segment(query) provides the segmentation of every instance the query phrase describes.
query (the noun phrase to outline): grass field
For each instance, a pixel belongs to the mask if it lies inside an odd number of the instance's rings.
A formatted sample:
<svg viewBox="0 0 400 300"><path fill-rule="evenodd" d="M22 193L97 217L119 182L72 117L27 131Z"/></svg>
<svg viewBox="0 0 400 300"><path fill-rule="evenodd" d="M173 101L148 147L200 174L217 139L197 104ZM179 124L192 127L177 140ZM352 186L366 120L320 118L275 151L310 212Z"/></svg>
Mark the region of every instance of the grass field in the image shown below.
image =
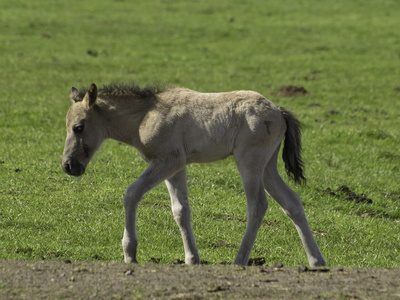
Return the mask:
<svg viewBox="0 0 400 300"><path fill-rule="evenodd" d="M123 197L125 189L146 167L134 149L113 141L107 141L88 167L86 174L80 179L70 178L60 169L65 137L65 115L70 105L69 94L71 86L88 86L93 82L99 86L112 82L136 82L143 85L156 83L181 86L205 92L245 89L256 90L279 105L294 111L303 124L303 144L308 186L290 185L301 195L310 225L329 266L400 266L400 41L399 0L332 1L303 0L267 1L173 1L167 0L134 2L121 0L78 1L22 0L0 2L0 259L52 260L56 259L123 261L121 244L124 222ZM246 207L240 179L233 158L207 165L189 165L188 170L193 226L201 258L211 263L233 262L245 229ZM138 212L139 262L152 262L154 257L164 264L184 256L179 230L173 219L166 188L163 184L145 196ZM306 256L294 227L272 199L251 257L265 257L268 265L280 261L286 265L307 264ZM303 86L309 93L297 98L281 96L277 93L281 86ZM345 185L359 197L346 197L346 193L336 190Z"/></svg>

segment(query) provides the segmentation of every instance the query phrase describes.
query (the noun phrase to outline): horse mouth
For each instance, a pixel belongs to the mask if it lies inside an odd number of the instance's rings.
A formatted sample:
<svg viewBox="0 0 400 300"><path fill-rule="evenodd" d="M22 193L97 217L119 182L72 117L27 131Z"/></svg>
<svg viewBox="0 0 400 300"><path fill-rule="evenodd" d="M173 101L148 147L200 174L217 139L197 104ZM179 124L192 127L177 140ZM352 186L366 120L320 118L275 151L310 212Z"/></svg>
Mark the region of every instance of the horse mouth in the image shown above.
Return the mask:
<svg viewBox="0 0 400 300"><path fill-rule="evenodd" d="M65 173L71 176L75 176L77 177L82 175L85 171L85 166L84 166L76 160L72 159L65 161L62 166Z"/></svg>

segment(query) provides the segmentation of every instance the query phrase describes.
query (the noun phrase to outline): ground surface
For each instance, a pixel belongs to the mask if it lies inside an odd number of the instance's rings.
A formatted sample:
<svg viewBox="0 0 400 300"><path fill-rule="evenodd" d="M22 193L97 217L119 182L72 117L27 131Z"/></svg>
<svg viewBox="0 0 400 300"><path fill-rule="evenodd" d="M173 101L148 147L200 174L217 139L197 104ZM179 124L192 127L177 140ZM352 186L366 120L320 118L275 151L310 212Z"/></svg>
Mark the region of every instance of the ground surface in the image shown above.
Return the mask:
<svg viewBox="0 0 400 300"><path fill-rule="evenodd" d="M342 268L308 269L304 267L257 266L241 267L226 265L212 265L190 266L179 264L161 265L157 264L137 265L128 265L121 263L95 263L60 261L32 261L0 260L0 299L153 299L252 299L259 298L282 299L400 299L400 268Z"/></svg>

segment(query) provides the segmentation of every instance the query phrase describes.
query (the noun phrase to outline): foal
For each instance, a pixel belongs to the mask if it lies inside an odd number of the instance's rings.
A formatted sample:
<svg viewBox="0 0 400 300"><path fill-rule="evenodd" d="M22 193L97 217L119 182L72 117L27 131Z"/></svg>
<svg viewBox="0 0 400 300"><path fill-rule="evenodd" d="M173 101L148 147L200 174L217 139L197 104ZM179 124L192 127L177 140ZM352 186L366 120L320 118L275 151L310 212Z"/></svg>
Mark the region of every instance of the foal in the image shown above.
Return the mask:
<svg viewBox="0 0 400 300"><path fill-rule="evenodd" d="M94 83L88 90L79 90L72 88L70 97L73 103L67 114L67 135L62 163L63 169L69 175L78 176L82 175L92 156L106 138L111 138L135 147L149 165L139 178L127 188L123 202L125 210L125 226L122 244L126 263L137 262L136 257L138 242L136 231L136 218L138 205L145 193L164 181L171 197L173 215L180 229L184 246L186 264L198 264L200 260L191 225L186 174L186 164L215 161L233 155L240 173L247 201L247 226L234 264L247 265L254 242L268 206L264 189L276 200L295 225L307 254L310 266L324 266L325 262L306 220L300 197L284 183L277 170L277 159L281 143L284 139L283 158L288 174L298 183L305 180L302 169L300 124L289 111L277 107L258 93L251 91L238 91L223 93L201 93L182 88L168 88L164 89L150 88L141 89L136 86L120 85L110 85L98 90Z"/></svg>

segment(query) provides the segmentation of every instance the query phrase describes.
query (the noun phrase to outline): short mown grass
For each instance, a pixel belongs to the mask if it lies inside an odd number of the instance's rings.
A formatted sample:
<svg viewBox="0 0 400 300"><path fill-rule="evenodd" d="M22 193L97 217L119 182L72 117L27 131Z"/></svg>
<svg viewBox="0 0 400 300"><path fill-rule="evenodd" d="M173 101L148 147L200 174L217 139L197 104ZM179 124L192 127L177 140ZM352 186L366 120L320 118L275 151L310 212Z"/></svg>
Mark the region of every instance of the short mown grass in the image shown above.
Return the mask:
<svg viewBox="0 0 400 300"><path fill-rule="evenodd" d="M295 1L171 1L165 0L134 3L127 1L79 1L19 0L3 3L0 13L0 259L54 259L123 261L121 244L124 222L123 197L125 188L139 176L146 166L134 149L113 141L107 141L88 167L83 178L70 178L60 169L65 136L65 115L70 105L69 96L70 86L87 86L93 82L100 86L112 82L136 82L140 84L178 85L205 92L245 89L256 90L279 105L294 111L303 123L303 144L308 184L303 186L290 185L301 195L309 222L329 266L400 266L400 187L399 183L400 161L400 47L399 1L336 1L331 3L313 0ZM232 158L210 164L188 166L188 182L191 199L193 226L201 258L211 263L233 262L246 226L246 206L239 175ZM153 262L155 257L162 263L185 258L178 228L174 222L166 188L162 185L147 194L140 205L138 214L139 262ZM268 264L280 261L287 265L308 264L295 228L272 199L252 253L252 257L265 257ZM276 94L281 86L303 86L309 93L302 97L286 97ZM345 185L358 195L364 194L373 202L357 201L335 191Z"/></svg>

